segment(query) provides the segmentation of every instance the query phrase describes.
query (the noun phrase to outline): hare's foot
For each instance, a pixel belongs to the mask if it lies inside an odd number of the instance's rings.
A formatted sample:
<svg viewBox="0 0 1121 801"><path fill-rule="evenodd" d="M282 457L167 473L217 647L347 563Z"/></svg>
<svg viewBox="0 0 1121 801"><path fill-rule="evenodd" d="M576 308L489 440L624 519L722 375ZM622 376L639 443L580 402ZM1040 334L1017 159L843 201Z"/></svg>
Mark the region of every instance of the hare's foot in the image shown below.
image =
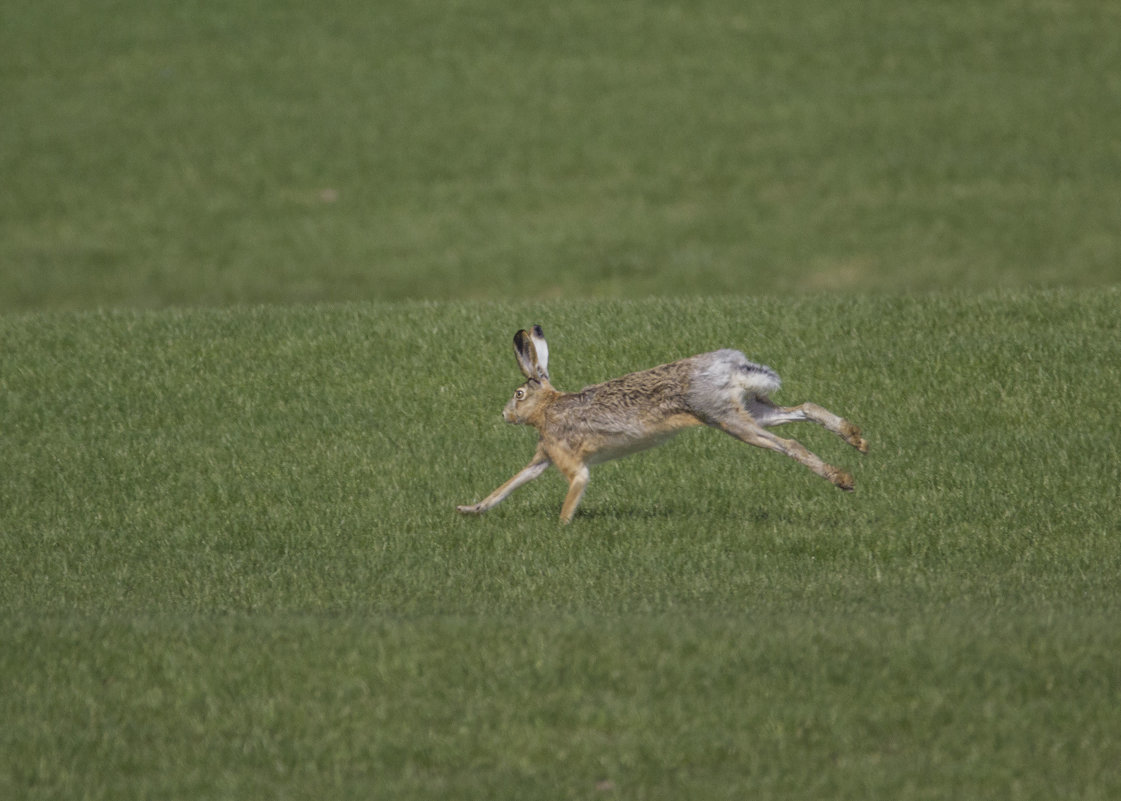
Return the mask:
<svg viewBox="0 0 1121 801"><path fill-rule="evenodd" d="M860 428L846 421L846 424L841 435L845 442L846 442L863 454L868 453L868 444L866 440L863 436Z"/></svg>
<svg viewBox="0 0 1121 801"><path fill-rule="evenodd" d="M825 477L831 481L837 488L847 492L853 492L855 487L855 481L852 475L846 471L829 465L825 465Z"/></svg>

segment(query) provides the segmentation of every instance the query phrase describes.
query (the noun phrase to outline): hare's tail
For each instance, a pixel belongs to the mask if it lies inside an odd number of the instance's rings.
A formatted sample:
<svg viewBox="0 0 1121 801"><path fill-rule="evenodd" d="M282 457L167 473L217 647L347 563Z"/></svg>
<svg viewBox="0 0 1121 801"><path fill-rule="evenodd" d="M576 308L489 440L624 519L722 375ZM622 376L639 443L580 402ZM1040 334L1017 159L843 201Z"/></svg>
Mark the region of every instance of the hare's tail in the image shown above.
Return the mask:
<svg viewBox="0 0 1121 801"><path fill-rule="evenodd" d="M708 389L716 395L731 392L747 398L756 397L766 399L781 387L781 378L772 368L750 361L739 350L725 349L705 355L705 363L698 372L701 385L708 384Z"/></svg>
<svg viewBox="0 0 1121 801"><path fill-rule="evenodd" d="M738 382L744 394L750 397L768 398L781 387L781 380L778 374L770 367L753 363L744 358L742 363L738 365Z"/></svg>

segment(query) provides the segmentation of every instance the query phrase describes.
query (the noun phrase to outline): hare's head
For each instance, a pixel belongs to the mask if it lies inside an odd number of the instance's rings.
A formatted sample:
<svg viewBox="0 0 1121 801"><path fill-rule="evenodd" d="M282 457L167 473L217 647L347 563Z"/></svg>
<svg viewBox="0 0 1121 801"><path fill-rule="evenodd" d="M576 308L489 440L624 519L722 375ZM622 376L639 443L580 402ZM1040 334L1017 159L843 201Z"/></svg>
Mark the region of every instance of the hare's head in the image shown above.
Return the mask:
<svg viewBox="0 0 1121 801"><path fill-rule="evenodd" d="M503 410L503 418L510 423L528 423L537 411L541 409L556 393L549 381L548 368L548 347L540 325L534 325L531 332L520 330L515 334L514 341L515 355L520 368L528 380L518 388Z"/></svg>

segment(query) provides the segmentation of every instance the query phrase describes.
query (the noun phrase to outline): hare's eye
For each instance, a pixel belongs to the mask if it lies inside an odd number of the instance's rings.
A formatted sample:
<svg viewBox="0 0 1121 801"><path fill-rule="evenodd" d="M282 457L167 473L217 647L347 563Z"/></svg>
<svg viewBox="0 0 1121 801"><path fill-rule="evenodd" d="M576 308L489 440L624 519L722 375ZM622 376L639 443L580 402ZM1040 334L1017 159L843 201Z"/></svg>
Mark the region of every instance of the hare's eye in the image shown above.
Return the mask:
<svg viewBox="0 0 1121 801"><path fill-rule="evenodd" d="M520 388L516 390L515 395L516 399L520 400L524 399L526 395L526 391L524 389Z"/></svg>

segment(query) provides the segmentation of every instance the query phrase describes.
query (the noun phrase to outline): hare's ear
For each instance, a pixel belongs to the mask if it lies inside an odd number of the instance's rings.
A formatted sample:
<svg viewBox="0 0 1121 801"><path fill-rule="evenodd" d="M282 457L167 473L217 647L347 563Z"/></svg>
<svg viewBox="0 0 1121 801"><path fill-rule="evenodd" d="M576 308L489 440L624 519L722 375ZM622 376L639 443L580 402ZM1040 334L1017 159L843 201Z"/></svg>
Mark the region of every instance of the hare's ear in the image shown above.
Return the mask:
<svg viewBox="0 0 1121 801"><path fill-rule="evenodd" d="M539 379L538 358L535 346L531 335L524 329L518 331L514 337L514 346L516 358L520 368L527 379Z"/></svg>
<svg viewBox="0 0 1121 801"><path fill-rule="evenodd" d="M543 378L547 380L549 379L548 367L549 349L540 325L534 325L531 331L531 339L535 349L537 358L537 366Z"/></svg>

